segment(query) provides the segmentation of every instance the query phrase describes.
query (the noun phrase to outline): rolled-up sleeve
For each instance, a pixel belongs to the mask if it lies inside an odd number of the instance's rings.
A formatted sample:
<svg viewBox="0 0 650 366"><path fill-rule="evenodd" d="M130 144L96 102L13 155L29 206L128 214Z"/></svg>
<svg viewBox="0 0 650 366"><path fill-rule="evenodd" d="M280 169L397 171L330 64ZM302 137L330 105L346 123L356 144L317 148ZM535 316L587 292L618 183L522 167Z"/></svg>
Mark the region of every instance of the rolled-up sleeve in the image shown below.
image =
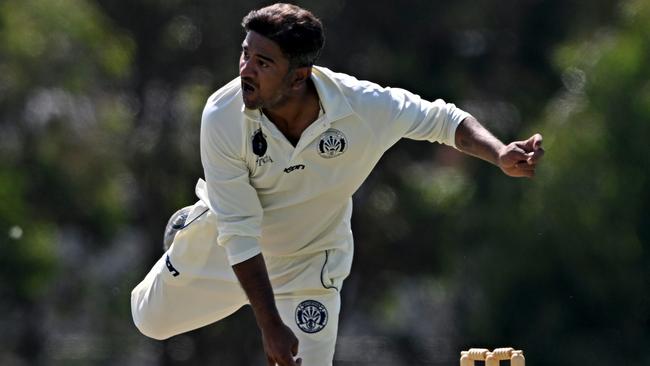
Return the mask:
<svg viewBox="0 0 650 366"><path fill-rule="evenodd" d="M200 139L201 158L206 181L206 187L208 200L207 204L216 215L217 221L218 236L217 240L219 245L225 248L231 265L242 262L260 253L261 224L263 212L256 190L251 185L249 179L249 171L244 160L243 141L241 129L228 128L227 121L218 121L220 115L207 107L203 114L201 126Z"/></svg>
<svg viewBox="0 0 650 366"><path fill-rule="evenodd" d="M423 99L418 95L399 88L384 88L371 82L359 81L355 88L357 92L357 108L359 112L375 124L380 124L376 130L377 136L385 145L390 146L402 138L435 142L455 147L455 131L459 124L470 115L453 104L438 99L433 102Z"/></svg>
<svg viewBox="0 0 650 366"><path fill-rule="evenodd" d="M415 140L426 140L432 142L438 142L450 146L455 147L455 132L458 125L470 114L458 108L454 104L445 102L441 99L431 102L423 99L416 95L411 94L408 100L403 103L402 108L398 114L394 122L403 126L406 129L403 137ZM399 98L404 98L400 94Z"/></svg>

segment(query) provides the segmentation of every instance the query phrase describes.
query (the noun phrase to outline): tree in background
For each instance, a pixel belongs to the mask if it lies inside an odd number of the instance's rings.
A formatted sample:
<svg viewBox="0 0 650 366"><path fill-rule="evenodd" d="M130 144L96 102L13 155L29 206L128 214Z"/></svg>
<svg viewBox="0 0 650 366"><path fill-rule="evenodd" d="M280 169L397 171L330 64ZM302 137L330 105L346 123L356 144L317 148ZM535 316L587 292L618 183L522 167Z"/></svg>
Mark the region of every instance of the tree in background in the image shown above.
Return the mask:
<svg viewBox="0 0 650 366"><path fill-rule="evenodd" d="M132 122L127 108L120 100L120 85L129 75L133 44L109 26L109 22L96 8L84 1L5 1L0 4L0 153L0 288L3 333L0 337L0 363L7 365L44 362L47 352L46 333L53 335L68 332L73 326L83 330L84 325L67 323L72 311L94 313L83 307L83 295L98 290L99 283L75 284L94 277L88 270L93 262L58 243L74 237L84 243L83 250L96 255L125 219L124 209L125 169L120 160L122 138Z"/></svg>
<svg viewBox="0 0 650 366"><path fill-rule="evenodd" d="M543 123L549 153L536 181L508 180L492 167L422 143L400 143L388 153L355 198L354 222L357 251L352 276L344 288L343 328L338 350L338 365L370 365L380 359L393 365L448 364L456 361L459 348L477 345L500 346L515 340L537 364L575 364L586 357L604 356L610 340L617 351L629 350L629 363L642 360L640 347L648 344L647 296L648 284L648 195L648 155L641 144L648 131L648 10L641 0L625 7L623 24L591 33L609 20L617 1L506 1L410 2L299 1L323 17L328 34L322 65L387 85L407 88L427 98L444 97L475 114L505 140L523 132L537 114L547 113ZM146 339L131 325L128 293L160 254L161 231L170 213L193 200L193 183L202 175L198 150L198 132L202 105L212 91L235 77L242 33L237 23L248 10L261 5L258 1L169 1L5 0L0 5L0 308L0 365L45 364L196 364L251 365L263 354L232 351L243 349L261 350L251 314L243 311L217 325L159 342ZM555 70L550 56L558 43L570 37L579 39L558 50ZM564 82L564 91L545 109L548 100Z"/></svg>
<svg viewBox="0 0 650 366"><path fill-rule="evenodd" d="M647 365L650 361L646 351L650 345L650 156L647 139L650 134L650 2L634 0L620 6L621 20L617 27L604 27L559 47L555 58L565 88L549 103L542 123L547 151L546 160L534 184L522 187L515 208L503 204L511 192L496 192L487 204L499 211L498 221L489 217L485 226L500 225L502 230L487 233L480 244L471 246L473 267L465 267L478 294L470 294L463 304L467 341L483 341L495 345L515 340L537 364L572 365L587 363L591 365Z"/></svg>

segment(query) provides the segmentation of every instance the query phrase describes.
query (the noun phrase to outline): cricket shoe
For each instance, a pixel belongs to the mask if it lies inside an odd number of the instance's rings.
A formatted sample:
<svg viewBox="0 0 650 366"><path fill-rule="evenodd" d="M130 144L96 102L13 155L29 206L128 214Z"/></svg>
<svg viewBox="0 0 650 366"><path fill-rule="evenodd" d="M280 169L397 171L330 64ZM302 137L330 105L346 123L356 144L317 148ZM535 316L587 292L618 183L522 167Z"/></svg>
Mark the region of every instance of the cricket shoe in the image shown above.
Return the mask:
<svg viewBox="0 0 650 366"><path fill-rule="evenodd" d="M164 234L163 247L164 251L167 251L172 244L178 231L186 227L186 223L189 213L191 212L192 206L187 206L180 209L173 214L169 220L166 226Z"/></svg>

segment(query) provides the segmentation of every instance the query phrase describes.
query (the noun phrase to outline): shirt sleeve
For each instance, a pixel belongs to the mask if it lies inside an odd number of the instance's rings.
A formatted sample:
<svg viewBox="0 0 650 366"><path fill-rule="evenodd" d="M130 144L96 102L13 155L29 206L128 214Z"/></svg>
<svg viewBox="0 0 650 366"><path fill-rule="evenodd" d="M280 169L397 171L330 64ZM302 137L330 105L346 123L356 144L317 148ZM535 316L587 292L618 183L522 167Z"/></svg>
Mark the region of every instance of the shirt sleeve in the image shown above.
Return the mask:
<svg viewBox="0 0 650 366"><path fill-rule="evenodd" d="M201 160L203 165L206 182L206 187L209 207L217 216L218 244L225 248L231 266L242 262L260 253L261 224L263 212L256 190L251 185L249 179L249 171L243 158L244 154L244 149L241 129L232 128L228 129L227 121L219 121L219 113L206 107L202 119L200 137Z"/></svg>
<svg viewBox="0 0 650 366"><path fill-rule="evenodd" d="M401 138L407 138L415 140L423 140L445 144L455 148L455 131L459 124L470 115L451 103L447 103L441 99L431 102L420 97L420 96L400 88L383 88L376 84L364 81L358 81L357 92L359 93L356 99L358 109L378 127L374 130L380 140L387 146L391 146Z"/></svg>
<svg viewBox="0 0 650 366"><path fill-rule="evenodd" d="M453 104L440 99L430 102L419 97L419 96L400 89L401 90L392 90L391 95L397 100L398 106L398 111L396 117L393 121L397 128L404 132L403 137L415 140L423 140L441 143L455 148L455 132L459 124L470 115Z"/></svg>

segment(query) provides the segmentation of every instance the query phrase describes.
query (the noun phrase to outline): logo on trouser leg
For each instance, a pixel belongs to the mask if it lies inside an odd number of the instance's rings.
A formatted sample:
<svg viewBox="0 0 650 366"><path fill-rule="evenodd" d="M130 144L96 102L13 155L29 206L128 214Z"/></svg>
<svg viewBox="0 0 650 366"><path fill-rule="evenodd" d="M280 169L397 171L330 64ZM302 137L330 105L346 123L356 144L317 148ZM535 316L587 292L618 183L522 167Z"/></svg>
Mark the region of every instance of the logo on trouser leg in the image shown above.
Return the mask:
<svg viewBox="0 0 650 366"><path fill-rule="evenodd" d="M296 323L301 330L307 333L315 333L320 331L326 326L328 319L328 313L326 307L318 301L312 300L307 300L300 303L296 308L295 317Z"/></svg>
<svg viewBox="0 0 650 366"><path fill-rule="evenodd" d="M167 255L166 258L166 264L167 268L175 278L177 276L181 273L173 266L169 257L169 255Z"/></svg>

